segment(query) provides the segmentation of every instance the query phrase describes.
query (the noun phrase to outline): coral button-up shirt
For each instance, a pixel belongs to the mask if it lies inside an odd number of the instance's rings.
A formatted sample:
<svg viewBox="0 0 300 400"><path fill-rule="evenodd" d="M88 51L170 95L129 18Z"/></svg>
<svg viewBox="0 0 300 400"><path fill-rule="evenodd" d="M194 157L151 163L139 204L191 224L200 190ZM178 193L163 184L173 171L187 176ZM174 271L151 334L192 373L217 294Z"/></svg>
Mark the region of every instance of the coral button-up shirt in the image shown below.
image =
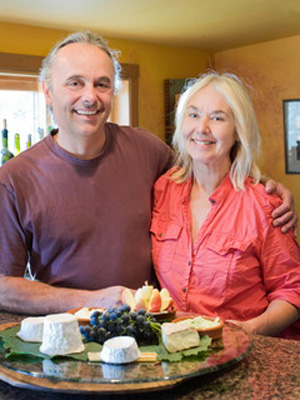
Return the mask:
<svg viewBox="0 0 300 400"><path fill-rule="evenodd" d="M276 299L282 299L300 308L300 249L292 233L282 234L279 228L273 228L271 213L281 202L276 196L267 194L262 184L253 185L249 178L245 184L245 191L235 191L228 174L210 198L211 209L193 244L191 230L190 193L193 178L179 184L169 179L170 170L156 182L154 189L154 208L151 228L153 261L156 273L161 285L169 290L179 310L190 311L204 315L220 316L224 319L249 320L264 312L270 302Z"/></svg>

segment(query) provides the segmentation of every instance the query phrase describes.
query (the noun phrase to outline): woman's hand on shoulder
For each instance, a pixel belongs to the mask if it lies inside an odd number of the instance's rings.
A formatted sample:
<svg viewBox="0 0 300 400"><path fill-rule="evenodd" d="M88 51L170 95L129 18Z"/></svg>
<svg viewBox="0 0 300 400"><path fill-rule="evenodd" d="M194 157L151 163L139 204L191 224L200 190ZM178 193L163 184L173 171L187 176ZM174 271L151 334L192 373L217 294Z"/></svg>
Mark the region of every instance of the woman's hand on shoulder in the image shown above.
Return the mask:
<svg viewBox="0 0 300 400"><path fill-rule="evenodd" d="M282 200L282 204L277 208L273 211L272 216L274 220L273 223L275 227L281 227L281 232L285 233L292 229L294 231L294 235L297 236L297 228L298 218L295 211L294 199L290 191L285 188L282 184L273 180L268 180L265 185L265 189L268 193L275 194Z"/></svg>

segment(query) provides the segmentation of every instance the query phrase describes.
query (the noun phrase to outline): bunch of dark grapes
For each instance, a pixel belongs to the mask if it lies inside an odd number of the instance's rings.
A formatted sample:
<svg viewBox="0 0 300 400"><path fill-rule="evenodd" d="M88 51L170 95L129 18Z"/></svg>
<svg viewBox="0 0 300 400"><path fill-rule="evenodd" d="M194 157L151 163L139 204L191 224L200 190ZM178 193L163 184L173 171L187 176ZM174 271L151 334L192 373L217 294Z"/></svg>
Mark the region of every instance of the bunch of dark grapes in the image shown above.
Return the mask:
<svg viewBox="0 0 300 400"><path fill-rule="evenodd" d="M118 336L133 336L137 341L139 345L157 342L159 336L161 332L161 327L152 314L147 312L143 309L136 311L131 311L129 305L123 305L117 308L110 308L104 312L96 311L90 316L90 325L85 325L80 327L80 331L86 342L93 341L103 344L108 339Z"/></svg>

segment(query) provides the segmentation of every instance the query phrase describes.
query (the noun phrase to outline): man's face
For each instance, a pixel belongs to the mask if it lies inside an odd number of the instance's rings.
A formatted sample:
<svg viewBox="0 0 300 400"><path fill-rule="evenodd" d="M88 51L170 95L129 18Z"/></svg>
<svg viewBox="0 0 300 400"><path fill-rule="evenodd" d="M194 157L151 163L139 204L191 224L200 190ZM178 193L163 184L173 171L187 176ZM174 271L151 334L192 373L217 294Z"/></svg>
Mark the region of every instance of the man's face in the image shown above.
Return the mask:
<svg viewBox="0 0 300 400"><path fill-rule="evenodd" d="M59 50L51 71L51 86L49 89L44 82L43 88L46 98L47 104L52 107L54 117L59 129L59 134L67 139L78 140L83 137L96 137L103 133L103 127L110 114L114 88L114 72L113 63L110 57L102 50L95 46L85 43L73 43L66 46Z"/></svg>

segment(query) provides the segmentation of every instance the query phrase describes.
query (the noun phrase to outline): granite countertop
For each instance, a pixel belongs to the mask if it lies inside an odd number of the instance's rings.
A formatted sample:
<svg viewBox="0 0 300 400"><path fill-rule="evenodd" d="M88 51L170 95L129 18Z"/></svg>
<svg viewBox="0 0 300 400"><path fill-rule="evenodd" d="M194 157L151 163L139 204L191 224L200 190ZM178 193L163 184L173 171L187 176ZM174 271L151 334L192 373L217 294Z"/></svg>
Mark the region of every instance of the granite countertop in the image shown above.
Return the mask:
<svg viewBox="0 0 300 400"><path fill-rule="evenodd" d="M188 400L220 399L225 400L300 400L300 341L258 336L253 336L253 349L244 360L232 367L216 372L191 379L184 382L174 388L158 392L128 394L122 395L88 395L66 394L50 392L43 392L14 387L0 380L0 399L13 400L37 400L41 398L45 400L77 400L86 398L90 399L121 400L154 400L159 396L164 400L171 400L175 399ZM0 323L20 321L24 316L4 312L0 312Z"/></svg>

